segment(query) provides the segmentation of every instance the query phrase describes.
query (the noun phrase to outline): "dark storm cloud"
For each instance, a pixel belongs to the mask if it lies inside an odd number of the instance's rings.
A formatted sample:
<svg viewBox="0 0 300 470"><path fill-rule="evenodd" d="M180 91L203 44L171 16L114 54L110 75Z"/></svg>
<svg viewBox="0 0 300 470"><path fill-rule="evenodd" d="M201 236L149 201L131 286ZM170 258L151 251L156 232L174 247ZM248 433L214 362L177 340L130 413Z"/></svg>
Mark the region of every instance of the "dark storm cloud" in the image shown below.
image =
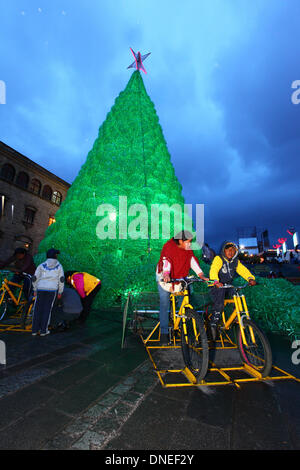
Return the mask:
<svg viewBox="0 0 300 470"><path fill-rule="evenodd" d="M269 229L274 239L284 236L288 225L299 226L299 151L300 107L291 102L292 82L300 78L298 17L300 8L296 0L280 1L187 0L184 4L178 0L100 0L70 0L58 1L34 0L21 2L0 0L2 22L0 34L0 79L5 81L7 89L7 104L0 107L0 139L68 181L73 181L98 135L98 130L118 95L126 86L132 72L126 68L133 61L129 48L151 54L144 65L148 73L142 75L146 89L155 106L177 176L183 187L183 193L187 203L205 203L205 234L208 242L217 245L225 238L235 237L237 227L254 225Z"/></svg>
<svg viewBox="0 0 300 470"><path fill-rule="evenodd" d="M273 9L269 10L268 14L259 16L250 36L242 37L224 53L218 55L218 65L213 72L211 99L221 114L222 125L203 138L188 143L188 162L179 155L186 156L186 147L175 144L173 156L176 156L176 166L179 175L185 174L185 184L184 191L187 198L196 202L204 202L206 206L205 231L208 239L214 240L222 238L220 233L236 236L236 228L243 226L256 226L260 228L269 228L275 242L277 236L287 236L286 229L291 225L297 226L300 221L298 205L299 198L300 142L299 134L300 122L300 107L295 106L291 100L292 91L291 84L300 74L300 63L296 60L295 45L299 38L296 10L298 6L293 2L281 4L275 2ZM203 129L207 126L203 115Z"/></svg>
<svg viewBox="0 0 300 470"><path fill-rule="evenodd" d="M298 9L295 2L283 2L280 6L276 3L277 8L270 9L269 14L260 17L252 36L247 42L236 48L232 47L225 57L220 58L221 66L220 77L215 77L216 89L214 98L224 112L224 126L229 144L237 150L245 170L251 161L264 165L270 170L265 182L269 189L275 184L288 181L288 174L293 180L295 172L299 170L299 159L295 158L299 148L299 136L300 108L292 104L291 99L292 92L291 85L294 79L300 75L300 65L295 54L295 45L299 39L299 30L294 7Z"/></svg>

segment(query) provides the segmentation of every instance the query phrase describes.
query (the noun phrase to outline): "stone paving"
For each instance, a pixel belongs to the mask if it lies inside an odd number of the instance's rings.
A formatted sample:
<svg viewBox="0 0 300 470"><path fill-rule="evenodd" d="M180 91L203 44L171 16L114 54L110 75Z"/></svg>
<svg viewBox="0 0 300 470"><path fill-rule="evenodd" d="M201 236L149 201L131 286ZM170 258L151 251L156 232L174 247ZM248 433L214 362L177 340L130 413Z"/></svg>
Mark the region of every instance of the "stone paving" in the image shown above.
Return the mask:
<svg viewBox="0 0 300 470"><path fill-rule="evenodd" d="M99 450L104 448L109 442L113 438L117 436L126 420L132 415L142 401L153 388L156 385L150 365L146 363L139 367L123 381L112 388L90 407L79 417L73 420L71 424L64 429L61 433L56 435L54 439L46 444L45 449L64 449L66 448L78 450Z"/></svg>
<svg viewBox="0 0 300 470"><path fill-rule="evenodd" d="M132 339L126 349L121 349L121 317L114 314L104 316L100 311L82 328L77 327L64 333L55 334L42 338L20 333L0 333L0 339L5 341L7 349L7 365L0 368L0 450L100 450L108 452L141 450L240 449L277 449L288 450L300 448L300 414L299 397L300 383L293 381L269 382L245 384L238 391L232 386L163 388L153 370L152 365L139 338ZM292 349L288 340L280 337L271 337L275 364L299 377L299 366L291 364ZM174 351L163 351L161 359L166 365L169 361L177 363Z"/></svg>
<svg viewBox="0 0 300 470"><path fill-rule="evenodd" d="M7 350L7 366L0 366L0 449L83 449L98 448L114 435L126 419L135 409L143 398L155 383L155 377L146 358L146 353L139 343L123 351L120 346L121 342L120 323L96 320L85 327L44 337L33 337L28 333L1 333L0 338L5 341Z"/></svg>

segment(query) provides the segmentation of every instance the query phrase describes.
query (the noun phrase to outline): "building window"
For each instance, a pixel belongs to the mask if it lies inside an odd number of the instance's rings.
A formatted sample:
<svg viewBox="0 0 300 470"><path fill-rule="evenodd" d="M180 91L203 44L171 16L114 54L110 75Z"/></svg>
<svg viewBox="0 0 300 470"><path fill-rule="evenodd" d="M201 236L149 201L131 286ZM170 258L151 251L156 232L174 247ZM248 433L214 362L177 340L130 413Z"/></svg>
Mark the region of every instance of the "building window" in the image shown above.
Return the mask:
<svg viewBox="0 0 300 470"><path fill-rule="evenodd" d="M50 186L46 185L45 185L43 189L42 196L45 199L51 201L52 195L52 190Z"/></svg>
<svg viewBox="0 0 300 470"><path fill-rule="evenodd" d="M60 205L62 201L62 196L60 192L56 191L54 191L52 195L52 202L59 206L60 206Z"/></svg>
<svg viewBox="0 0 300 470"><path fill-rule="evenodd" d="M5 214L5 208L7 201L7 197L5 195L1 194L0 195L0 218L2 218Z"/></svg>
<svg viewBox="0 0 300 470"><path fill-rule="evenodd" d="M56 222L55 217L53 216L49 216L48 225L49 226Z"/></svg>
<svg viewBox="0 0 300 470"><path fill-rule="evenodd" d="M37 211L29 207L26 207L25 210L24 218L24 222L28 223L28 224L32 225L34 224L34 220L36 212Z"/></svg>
<svg viewBox="0 0 300 470"><path fill-rule="evenodd" d="M37 195L39 195L41 190L41 183L38 179L34 178L31 181L30 187L30 191L33 193Z"/></svg>
<svg viewBox="0 0 300 470"><path fill-rule="evenodd" d="M29 182L29 178L28 174L22 171L18 173L16 180L16 184L20 187L27 190Z"/></svg>
<svg viewBox="0 0 300 470"><path fill-rule="evenodd" d="M1 169L1 175L0 173L1 178L5 179L6 181L13 182L15 175L15 170L13 166L9 164L4 164Z"/></svg>

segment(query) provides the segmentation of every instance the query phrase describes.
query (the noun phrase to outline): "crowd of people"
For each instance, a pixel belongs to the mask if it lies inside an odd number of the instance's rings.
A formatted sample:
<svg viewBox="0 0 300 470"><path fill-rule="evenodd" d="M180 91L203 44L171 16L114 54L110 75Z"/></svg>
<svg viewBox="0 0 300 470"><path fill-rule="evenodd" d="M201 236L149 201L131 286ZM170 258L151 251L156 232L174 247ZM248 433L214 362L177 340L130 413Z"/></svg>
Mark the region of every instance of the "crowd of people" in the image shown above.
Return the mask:
<svg viewBox="0 0 300 470"><path fill-rule="evenodd" d="M97 277L85 272L69 271L64 272L64 268L57 258L60 253L57 249L51 248L47 252L45 261L36 267L32 255L24 248L17 248L12 256L0 263L0 270L14 264L12 282L19 283L23 282L24 296L29 302L33 301L32 326L32 336L45 336L52 332L69 329L72 324L76 322L81 325L85 323L89 315L94 300L101 287L101 281Z"/></svg>
<svg viewBox="0 0 300 470"><path fill-rule="evenodd" d="M293 264L300 264L300 246L298 245L294 248L295 249L290 251L288 250L284 253L283 253L276 257L276 259L277 263L282 264L282 263Z"/></svg>

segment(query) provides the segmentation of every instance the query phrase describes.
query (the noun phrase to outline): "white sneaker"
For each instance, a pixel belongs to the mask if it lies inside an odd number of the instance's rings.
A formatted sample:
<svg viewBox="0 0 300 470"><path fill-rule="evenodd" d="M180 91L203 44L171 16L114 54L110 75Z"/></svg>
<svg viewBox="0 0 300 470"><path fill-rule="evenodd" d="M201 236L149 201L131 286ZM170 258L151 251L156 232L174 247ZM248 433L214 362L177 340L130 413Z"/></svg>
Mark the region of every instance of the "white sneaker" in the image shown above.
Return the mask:
<svg viewBox="0 0 300 470"><path fill-rule="evenodd" d="M48 329L46 333L41 333L40 336L45 336L51 333L50 332Z"/></svg>
<svg viewBox="0 0 300 470"><path fill-rule="evenodd" d="M32 336L37 336L38 333L32 333Z"/></svg>

